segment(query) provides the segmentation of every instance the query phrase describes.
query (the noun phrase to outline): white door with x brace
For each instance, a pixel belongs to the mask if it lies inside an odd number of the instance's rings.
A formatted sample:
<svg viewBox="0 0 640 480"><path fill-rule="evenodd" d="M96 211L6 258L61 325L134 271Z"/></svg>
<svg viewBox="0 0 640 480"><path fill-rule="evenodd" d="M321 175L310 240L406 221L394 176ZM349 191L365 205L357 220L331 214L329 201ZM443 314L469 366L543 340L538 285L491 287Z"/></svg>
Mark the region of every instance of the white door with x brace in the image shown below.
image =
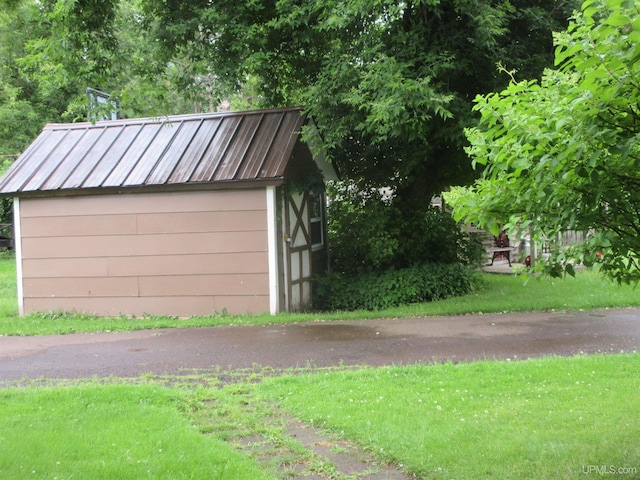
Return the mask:
<svg viewBox="0 0 640 480"><path fill-rule="evenodd" d="M286 195L284 204L285 252L287 281L285 283L287 310L292 311L302 310L311 303L311 278L312 274L311 263L311 253L312 249L310 231L310 210L309 193L295 193Z"/></svg>

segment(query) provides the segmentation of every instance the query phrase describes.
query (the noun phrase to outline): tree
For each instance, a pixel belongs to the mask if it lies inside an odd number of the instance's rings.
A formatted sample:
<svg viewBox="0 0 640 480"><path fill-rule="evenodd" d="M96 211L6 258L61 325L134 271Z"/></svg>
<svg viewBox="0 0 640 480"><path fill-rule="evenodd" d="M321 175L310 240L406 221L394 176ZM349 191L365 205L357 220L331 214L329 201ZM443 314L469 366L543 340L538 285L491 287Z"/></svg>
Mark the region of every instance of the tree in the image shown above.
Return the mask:
<svg viewBox="0 0 640 480"><path fill-rule="evenodd" d="M553 60L552 30L564 28L574 3L545 0L501 2L489 0L445 0L441 1L353 0L282 1L262 0L243 2L226 0L178 3L144 0L150 14L158 19L155 36L166 45L162 52L169 58L176 54L190 58L192 82L184 81L191 89L208 85L221 98L243 91L250 82L254 107L302 105L321 133L327 156L350 186L362 192L369 210L382 213L377 227L389 230L380 237L398 252L421 251L418 221L422 222L432 196L451 184L468 184L475 176L465 152L464 128L476 122L471 103L476 94L490 92L507 84L497 72L496 61L538 76ZM387 186L393 192L392 205L373 205L380 199L368 192ZM405 254L395 263L410 262ZM378 258L378 250L363 255ZM355 214L363 210L358 207L350 210ZM209 78L212 83L202 83L201 78Z"/></svg>
<svg viewBox="0 0 640 480"><path fill-rule="evenodd" d="M494 68L497 61L538 75L552 60L551 31L565 26L574 3L543 0L510 3L487 0L401 1L348 0L286 1L259 0L248 2L228 1L175 3L146 0L147 11L159 19L155 36L165 43L164 53L188 55L195 70L190 72L200 85L203 74L213 80L221 98L244 88L249 78L256 91L255 107L303 105L320 130L329 156L343 176L357 183L365 190L371 187L394 187L398 201L408 204L417 202L424 211L432 195L450 184L466 183L474 177L464 150L463 127L473 125L472 100L477 93L486 93L506 84Z"/></svg>
<svg viewBox="0 0 640 480"><path fill-rule="evenodd" d="M496 61L535 76L552 61L551 31L564 27L575 0L445 0L437 1L423 0L254 0L242 2L228 0L176 2L160 0L0 0L0 3L37 8L41 25L46 26L29 44L20 66L38 93L46 92L61 103L55 109L67 121L83 120L85 107L84 87L91 86L118 96L128 115L148 115L168 113L161 108L170 104L173 114L211 108L224 98L242 97L242 106L263 107L302 105L314 121L323 138L327 154L341 174L363 192L382 187L392 188L394 208L403 217L396 220L398 242L414 237L414 222L424 213L433 194L450 185L469 183L475 176L463 147L468 143L462 131L477 121L471 109L474 96L501 88L507 83L495 70Z"/></svg>
<svg viewBox="0 0 640 480"><path fill-rule="evenodd" d="M83 121L87 119L88 98L86 92L86 87L96 87L120 97L123 115L134 116L170 114L182 110L190 110L194 107L172 84L176 65L161 65L148 60L155 56L156 43L145 36L146 30L140 27L143 17L136 0L100 2L90 0L68 1L0 0L0 59L0 171L4 171L35 138L46 122ZM5 199L0 207L0 223L11 223L11 199Z"/></svg>
<svg viewBox="0 0 640 480"><path fill-rule="evenodd" d="M469 152L475 164L484 166L483 176L475 185L474 191L455 202L456 217L483 224L495 232L501 224L512 230L530 229L538 240L552 240L568 229L589 232L587 243L572 251L554 250L551 259L543 265L548 273L556 276L566 273L573 274L573 262L578 261L588 265L601 260L603 272L621 282L640 281L640 6L632 0L587 0L566 31L556 36L556 70L547 69L541 81L513 81L504 91L477 97L475 109L482 115L479 127L468 130Z"/></svg>
<svg viewBox="0 0 640 480"><path fill-rule="evenodd" d="M13 111L18 104L26 117L31 110L40 118L35 125L25 129L26 143L22 134L22 124L1 123L0 128L13 129L15 137L22 139L12 153L20 152L32 140L46 122L73 121L86 121L88 102L86 87L93 87L111 94L119 99L123 116L150 116L192 112L196 108L186 92L179 89L177 83L180 58L175 58L171 64L154 60L160 58L158 43L147 35L147 27L158 20L143 14L141 4L136 0L110 0L106 2L91 0L79 0L71 2L63 0L0 0L4 10L0 15L0 55L4 61L0 65L0 111L5 107Z"/></svg>

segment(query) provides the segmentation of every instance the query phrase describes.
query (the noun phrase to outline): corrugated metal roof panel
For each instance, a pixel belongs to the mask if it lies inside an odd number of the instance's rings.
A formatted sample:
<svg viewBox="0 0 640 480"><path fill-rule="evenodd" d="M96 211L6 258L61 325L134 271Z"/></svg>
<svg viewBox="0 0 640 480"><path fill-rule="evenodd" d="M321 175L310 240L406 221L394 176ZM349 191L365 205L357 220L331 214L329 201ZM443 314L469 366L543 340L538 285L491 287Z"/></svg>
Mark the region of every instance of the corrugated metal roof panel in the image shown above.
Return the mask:
<svg viewBox="0 0 640 480"><path fill-rule="evenodd" d="M304 123L304 118L298 115L285 115L282 119L282 123L276 134L273 145L286 145L287 151L281 152L275 148L271 148L264 162L263 168L259 174L259 177L283 176L288 161L291 156L298 135Z"/></svg>
<svg viewBox="0 0 640 480"><path fill-rule="evenodd" d="M243 162L241 168L238 172L239 177L257 179L267 155L277 136L276 135L283 116L277 116L267 113L263 118L261 123L256 131L252 142L250 142L246 154L247 161Z"/></svg>
<svg viewBox="0 0 640 480"><path fill-rule="evenodd" d="M137 119L75 124L49 124L0 181L0 195L42 194L67 190L118 188L227 182L247 182L259 180L282 181L286 167L305 120L299 108L258 111L176 116L159 119Z"/></svg>
<svg viewBox="0 0 640 480"><path fill-rule="evenodd" d="M185 121L176 135L173 141L163 156L150 173L146 181L152 184L162 184L166 183L174 171L177 165L185 159L185 155L189 155L189 148L196 140L198 131L203 124L203 120L195 120L191 121Z"/></svg>
<svg viewBox="0 0 640 480"><path fill-rule="evenodd" d="M54 172L49 177L47 181L43 184L42 188L46 190L51 190L60 188L67 180L71 176L81 160L85 157L102 134L105 129L94 129L86 131L72 150L62 160Z"/></svg>
<svg viewBox="0 0 640 480"><path fill-rule="evenodd" d="M222 122L220 118L204 120L201 126L191 140L188 148L181 159L175 165L166 183L175 184L180 184L189 182L194 172L205 160L206 156L206 152L213 139L218 137L217 131Z"/></svg>
<svg viewBox="0 0 640 480"><path fill-rule="evenodd" d="M195 169L187 181L191 182L210 181L221 164L240 124L240 117L230 117L221 119L221 123L216 132L215 136L212 137L207 148Z"/></svg>
<svg viewBox="0 0 640 480"><path fill-rule="evenodd" d="M117 137L110 143L100 141L95 147L100 158L94 167L81 184L81 188L96 188L102 186L104 181L108 177L124 156L143 126L141 125L133 125L126 128L121 127Z"/></svg>
<svg viewBox="0 0 640 480"><path fill-rule="evenodd" d="M122 131L122 128L110 127L105 127L100 130L96 129L90 131L99 131L100 135L96 139L91 148L82 160L71 157L68 158L70 163L76 165L75 170L71 173L60 187L62 189L73 189L80 188L92 173L104 155L108 152L110 147L116 140Z"/></svg>
<svg viewBox="0 0 640 480"><path fill-rule="evenodd" d="M59 136L54 137L51 132L43 131L39 136L16 161L12 166L5 174L2 179L3 187L8 191L12 192L19 191L30 179L40 166L47 159L48 155L56 146L61 139ZM38 155L34 155L36 151Z"/></svg>
<svg viewBox="0 0 640 480"><path fill-rule="evenodd" d="M179 123L166 123L157 127L157 132L133 169L129 169L129 173L125 180L119 184L126 186L131 186L144 185L151 172L160 161L176 135L178 135L183 125L183 121Z"/></svg>
<svg viewBox="0 0 640 480"><path fill-rule="evenodd" d="M108 176L100 186L107 187L117 187L126 185L126 180L131 172L138 164L147 150L153 143L157 134L161 128L161 124L146 124L129 144L127 149Z"/></svg>
<svg viewBox="0 0 640 480"><path fill-rule="evenodd" d="M247 160L246 154L249 147L254 138L255 133L262 119L262 115L255 115L248 117L242 118L234 136L233 140L225 151L220 163L212 178L207 179L213 181L227 181L236 179L236 175L239 170L242 163Z"/></svg>
<svg viewBox="0 0 640 480"><path fill-rule="evenodd" d="M85 132L81 130L68 130L62 134L61 140L57 143L55 148L49 152L45 160L42 162L29 181L25 184L24 189L29 190L41 189L55 170L63 161L70 152L74 152L77 142L81 139ZM38 152L34 152L34 158Z"/></svg>

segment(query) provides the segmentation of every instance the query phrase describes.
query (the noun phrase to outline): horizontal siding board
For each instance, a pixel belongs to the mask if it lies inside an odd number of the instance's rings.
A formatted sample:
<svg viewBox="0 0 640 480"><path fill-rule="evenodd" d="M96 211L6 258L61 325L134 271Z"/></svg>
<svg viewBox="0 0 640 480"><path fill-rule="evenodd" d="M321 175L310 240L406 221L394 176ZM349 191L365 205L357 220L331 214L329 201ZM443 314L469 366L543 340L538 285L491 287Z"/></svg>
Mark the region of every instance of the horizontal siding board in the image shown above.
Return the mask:
<svg viewBox="0 0 640 480"><path fill-rule="evenodd" d="M109 272L109 257L92 257L90 258L73 258L53 259L49 258L41 259L24 259L22 263L23 275L24 279L41 278L52 279L70 277L94 277L107 276Z"/></svg>
<svg viewBox="0 0 640 480"><path fill-rule="evenodd" d="M52 216L97 215L108 215L152 213L226 211L266 210L266 202L264 189L259 188L246 190L224 190L208 192L177 192L169 193L108 195L94 196L21 199L21 214L23 218Z"/></svg>
<svg viewBox="0 0 640 480"><path fill-rule="evenodd" d="M151 214L107 215L60 217L35 217L25 218L21 224L22 230L22 238L53 237L72 237L77 236L92 237L102 235L130 235L141 234L146 235L168 233L197 233L247 231L267 231L266 216L265 211L244 211L240 212L207 212Z"/></svg>
<svg viewBox="0 0 640 480"><path fill-rule="evenodd" d="M268 273L268 259L265 252L249 252L249 253L182 255L111 257L24 259L23 264L23 278L51 278L96 277L100 276L123 277L170 275L221 275L239 273Z"/></svg>
<svg viewBox="0 0 640 480"><path fill-rule="evenodd" d="M269 311L269 296L259 295L252 296L194 296L172 297L69 297L47 298L39 297L25 298L25 313L56 311L63 311L90 314L97 314L103 316L162 315L184 317L197 315L204 316L211 315L225 311L230 315L257 314Z"/></svg>
<svg viewBox="0 0 640 480"><path fill-rule="evenodd" d="M215 311L215 301L214 297L189 296L191 297L164 297L156 298L134 297L99 297L83 298L77 297L48 299L50 298L25 298L25 313L53 311L57 310L108 316L132 315L141 316L145 314L156 315L183 316L200 315L212 315Z"/></svg>
<svg viewBox="0 0 640 480"><path fill-rule="evenodd" d="M267 225L266 212L261 210L248 211L197 212L181 213L165 213L138 215L138 233L143 234L164 233L219 232L242 231L267 231Z"/></svg>
<svg viewBox="0 0 640 480"><path fill-rule="evenodd" d="M244 252L240 253L189 255L173 255L108 258L107 263L108 275L115 276L147 276L170 275L221 275L239 273L268 273L268 260L266 252Z"/></svg>
<svg viewBox="0 0 640 480"><path fill-rule="evenodd" d="M244 296L269 295L268 274L229 274L225 275L186 275L164 276L147 276L139 278L140 295L152 297L195 295L240 295Z"/></svg>
<svg viewBox="0 0 640 480"><path fill-rule="evenodd" d="M112 256L168 255L185 254L255 252L267 251L267 244L266 235L257 235L253 232L215 232L209 233L147 235L127 236L129 235L90 237L85 236L71 237L47 237L23 238L23 248L24 258L74 258Z"/></svg>
<svg viewBox="0 0 640 480"><path fill-rule="evenodd" d="M93 216L57 217L38 217L24 218L21 223L21 230L22 238L45 237L62 237L137 234L137 215L95 215Z"/></svg>
<svg viewBox="0 0 640 480"><path fill-rule="evenodd" d="M25 297L93 297L91 296L104 297L137 296L139 295L137 278L80 277L82 278L59 278L54 281L44 278L28 278L24 279L24 287Z"/></svg>

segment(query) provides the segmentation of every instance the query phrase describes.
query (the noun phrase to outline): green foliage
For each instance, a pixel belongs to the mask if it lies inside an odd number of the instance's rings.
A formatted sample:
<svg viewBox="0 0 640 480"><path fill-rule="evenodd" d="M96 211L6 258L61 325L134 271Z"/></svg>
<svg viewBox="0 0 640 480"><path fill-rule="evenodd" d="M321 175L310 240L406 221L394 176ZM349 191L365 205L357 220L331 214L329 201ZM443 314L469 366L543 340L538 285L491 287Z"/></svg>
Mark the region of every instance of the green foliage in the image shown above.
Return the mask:
<svg viewBox="0 0 640 480"><path fill-rule="evenodd" d="M433 193L450 184L468 181L473 174L465 158L463 127L474 123L470 105L474 95L504 85L505 79L496 75L495 64L499 58L522 70L539 74L543 66L551 65L551 31L565 25L574 0L563 2L544 0L509 3L484 0L460 0L404 2L359 0L277 1L257 0L242 2L228 0L173 3L156 0L143 0L144 13L157 21L147 23L152 36L163 46L160 53L165 62L183 59L181 85L192 93L231 98L249 85L240 103L243 107L303 105L321 131L327 154L345 178L358 182L361 188L394 186L399 196L421 201L423 211Z"/></svg>
<svg viewBox="0 0 640 480"><path fill-rule="evenodd" d="M620 282L640 281L640 104L640 7L637 3L620 0L588 0L567 31L556 36L556 70L547 70L541 82L533 81L512 82L504 91L477 98L476 110L481 114L480 126L467 132L471 145L469 152L476 164L484 166L483 178L477 182L473 191L456 202L456 216L481 224L494 231L503 223L512 231L518 228L530 230L537 241L551 241L566 229L589 232L589 238L581 250L564 251L554 248L551 259L543 265L551 275L573 274L573 263L577 261L591 266L596 260L602 263L602 271Z"/></svg>
<svg viewBox="0 0 640 480"><path fill-rule="evenodd" d="M329 186L329 196L333 199L328 208L330 247L332 270L350 274L392 268L402 268L427 262L444 263L458 263L475 266L480 264L484 253L480 240L464 233L449 213L438 208L430 208L425 212L418 208L405 208L386 190L371 189L363 192L352 183L341 182Z"/></svg>
<svg viewBox="0 0 640 480"><path fill-rule="evenodd" d="M93 87L111 94L120 101L122 116L150 116L178 113L189 113L202 108L193 102L189 91L180 90L179 79L184 69L184 59L175 57L171 63L160 63L159 43L148 36L147 27L158 21L153 16L144 14L138 1L112 0L104 2L89 0L70 1L62 0L19 0L11 2L11 7L0 13L0 105L0 153L19 154L36 136L46 122L83 121L87 119L88 100L85 88ZM206 109L212 108L207 102Z"/></svg>
<svg viewBox="0 0 640 480"><path fill-rule="evenodd" d="M355 277L337 273L330 273L316 280L314 287L314 307L323 310L379 310L404 304L433 301L469 293L473 285L473 274L471 270L459 264L446 264L430 263L397 270L388 270L382 273L370 272Z"/></svg>
<svg viewBox="0 0 640 480"><path fill-rule="evenodd" d="M3 0L10 8L0 16L0 56L7 61L0 68L0 91L9 86L14 96L11 106L0 98L0 125L17 117L12 154L21 151L47 121L77 121L87 119L86 87L93 87L118 97L123 117L159 115L216 109L222 99L230 99L243 108L303 105L323 136L326 155L345 178L354 182L360 191L383 187L393 187L402 221L392 223L371 251L376 251L369 263L383 265L396 248L405 257L414 250L412 223L424 213L433 194L451 184L466 183L475 177L463 149L466 143L462 128L475 124L471 107L474 95L504 85L505 79L494 74L497 59L536 75L551 59L547 49L552 30L566 22L565 14L573 0L560 2L548 0L521 1L525 4L479 0L414 1L410 2L355 0L282 1L262 0L239 2L230 0L177 2L154 0L21 0Z"/></svg>

